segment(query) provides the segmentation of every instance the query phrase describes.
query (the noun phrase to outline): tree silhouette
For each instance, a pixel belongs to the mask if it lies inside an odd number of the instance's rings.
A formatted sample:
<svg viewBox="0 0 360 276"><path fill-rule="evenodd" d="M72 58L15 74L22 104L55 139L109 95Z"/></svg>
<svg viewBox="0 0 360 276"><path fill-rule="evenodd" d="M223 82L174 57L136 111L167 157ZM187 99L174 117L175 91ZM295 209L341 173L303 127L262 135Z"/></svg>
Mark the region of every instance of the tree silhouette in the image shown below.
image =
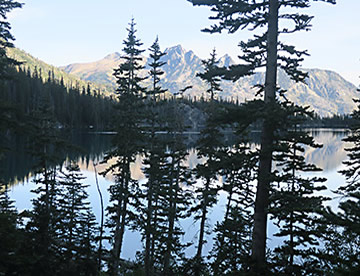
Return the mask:
<svg viewBox="0 0 360 276"><path fill-rule="evenodd" d="M264 121L262 127L262 132L257 189L256 193L252 250L252 256L254 263L254 272L265 275L265 263L267 218L268 212L274 138L274 128L269 119L272 115L271 111L276 103L277 81L277 69L281 68L296 81L303 81L307 74L297 69L307 51L297 51L294 46L287 45L278 41L279 34L287 34L303 30L309 30L312 17L304 14L289 13L293 9L310 7L311 0L293 1L278 0L258 1L243 0L239 1L225 0L213 0L209 1L197 0L188 0L195 5L211 6L215 15L209 18L218 22L204 31L212 33L217 33L227 29L229 33L234 33L242 29L247 28L253 31L264 30L261 35L255 34L254 38L240 44L243 53L240 57L244 63L230 66L228 70L220 70L219 74L228 79L236 80L246 75L252 74L256 68L266 67L265 85L258 85L259 93L264 93L265 111L263 115ZM279 21L287 20L290 28L279 28ZM334 4L336 0L323 0ZM284 13L278 13L284 7Z"/></svg>
<svg viewBox="0 0 360 276"><path fill-rule="evenodd" d="M57 201L59 209L59 214L61 222L59 226L58 235L60 240L61 252L61 270L63 274L73 275L77 273L81 275L97 275L95 251L94 247L96 226L95 218L90 210L86 189L89 186L81 182L86 178L81 175L79 166L73 162L70 162L65 169L59 172L58 185L61 189Z"/></svg>
<svg viewBox="0 0 360 276"><path fill-rule="evenodd" d="M359 208L360 198L360 183L359 179L360 171L360 118L360 99L354 99L357 104L357 108L352 112L353 124L349 135L343 140L352 144L352 147L345 149L348 153L348 159L343 162L346 167L340 173L344 175L346 179L346 184L338 188L336 192L342 197L338 205L339 209L336 213L329 208L327 210L327 223L331 224L330 230L325 240L326 244L324 252L325 258L330 268L330 273L339 273L339 275L355 275L359 269L360 265L359 252L360 254L360 244L359 237L360 231L359 216L360 212Z"/></svg>
<svg viewBox="0 0 360 276"><path fill-rule="evenodd" d="M219 69L218 65L219 61L216 58L216 52L215 48L211 54L210 53L210 58L207 60L202 60L203 65L205 69L203 73L198 73L197 76L201 78L204 81L208 83L209 87L207 91L210 95L210 101L213 101L216 93L222 91L220 87L220 82L221 80L218 74Z"/></svg>
<svg viewBox="0 0 360 276"><path fill-rule="evenodd" d="M139 191L138 181L132 178L130 170L130 163L134 161L137 153L142 149L139 145L142 135L140 123L143 119L142 109L143 107L142 101L145 91L141 84L144 79L138 75L143 66L139 64L141 58L139 55L144 51L139 49L142 44L136 37L135 23L133 18L129 25L127 38L124 42L124 63L120 64L118 68L114 70L114 76L116 77L118 86L116 92L118 96L118 102L115 106L115 129L117 133L114 138L114 143L115 149L106 156L105 161L115 157L115 163L109 166L103 174L111 172L115 175L115 183L109 187L111 205L107 208L108 212L108 220L107 225L112 233L111 248L111 256L109 262L109 269L110 275L117 275L118 273L120 259L125 228L129 221L135 219L135 214L130 210L129 206L133 204L135 208L139 205L137 195Z"/></svg>
<svg viewBox="0 0 360 276"><path fill-rule="evenodd" d="M279 107L276 113L278 122L282 125L282 130L277 132L275 136L277 142L274 151L274 161L278 169L273 172L273 182L270 199L270 206L269 210L271 218L279 229L274 235L284 239L283 243L274 249L275 255L273 259L275 269L274 273L281 275L303 275L313 273L321 273L316 264L318 260L315 253L323 233L319 231L320 219L323 209L323 203L327 198L316 193L325 190L327 187L321 184L327 179L315 176L311 177L303 174L305 173L322 171L313 164L307 164L303 155L305 147L312 148L316 148L320 147L308 133L298 128L301 123L307 116L311 115L306 108L299 107L290 102L284 102Z"/></svg>

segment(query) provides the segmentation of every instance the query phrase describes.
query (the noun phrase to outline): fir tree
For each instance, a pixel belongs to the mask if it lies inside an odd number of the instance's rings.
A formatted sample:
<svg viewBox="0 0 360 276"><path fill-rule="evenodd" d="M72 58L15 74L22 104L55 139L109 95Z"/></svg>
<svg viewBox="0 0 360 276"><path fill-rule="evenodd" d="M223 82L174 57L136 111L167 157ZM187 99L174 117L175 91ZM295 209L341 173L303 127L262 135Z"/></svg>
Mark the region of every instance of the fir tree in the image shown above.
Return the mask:
<svg viewBox="0 0 360 276"><path fill-rule="evenodd" d="M140 125L143 118L142 109L142 99L146 90L140 84L145 79L138 76L143 66L139 64L141 60L140 54L144 51L139 49L142 44L136 37L135 22L132 20L128 29L128 36L124 43L124 63L120 64L118 68L114 70L114 75L117 80L118 87L116 91L118 95L118 102L115 107L116 116L115 129L117 131L114 140L115 149L106 156L105 161L111 158L116 158L116 162L105 171L105 174L111 172L115 175L115 183L109 188L111 205L108 208L108 215L109 219L107 224L111 231L112 235L111 244L112 248L109 263L109 270L111 275L117 275L118 271L125 228L130 220L134 220L135 216L130 209L130 205L139 206L138 200L136 197L139 191L139 186L137 181L132 178L130 170L130 163L134 161L137 153L139 152L139 141L142 135Z"/></svg>
<svg viewBox="0 0 360 276"><path fill-rule="evenodd" d="M146 166L145 172L148 180L144 187L145 189L140 197L143 197L145 206L143 206L141 213L145 214L141 228L143 231L143 238L145 242L144 262L146 275L153 275L155 261L159 264L159 260L155 260L154 246L156 237L157 226L157 208L159 193L162 183L161 167L165 157L163 153L164 150L155 132L158 131L162 121L156 108L157 102L160 97L166 90L161 88L160 83L160 78L164 72L160 69L165 63L160 60L166 53L162 52L157 37L156 39L150 48L149 47L151 61L149 64L150 68L149 75L152 82L152 87L146 92L149 98L147 102L147 116L146 120L150 123L149 144L149 151L145 153L147 154L143 164Z"/></svg>
<svg viewBox="0 0 360 276"><path fill-rule="evenodd" d="M81 174L79 167L74 162L70 162L66 167L66 171L61 171L58 180L58 185L61 190L57 200L61 220L58 231L58 237L61 243L62 258L61 273L68 275L97 275L96 262L94 246L96 226L94 215L90 212L89 202L87 202L88 195L85 189L89 186L82 183L84 178Z"/></svg>
<svg viewBox="0 0 360 276"><path fill-rule="evenodd" d="M282 68L294 81L303 81L307 74L298 69L299 63L303 60L303 56L307 55L306 51L297 51L294 46L287 45L278 41L279 34L286 34L304 30L309 30L312 17L304 14L288 12L293 8L306 8L310 6L311 0L293 1L278 0L262 1L254 1L244 0L240 1L222 0L205 1L201 0L188 0L195 5L211 6L216 15L209 17L218 23L204 30L211 33L217 33L227 29L229 33L234 33L241 29L248 28L253 31L263 30L262 34L254 35L254 39L239 43L243 53L240 57L244 62L242 64L230 66L228 70L220 70L219 74L228 79L236 80L246 75L252 74L256 68L266 67L265 85L259 85L259 92L264 92L264 102L266 106L262 128L261 148L260 152L258 181L256 194L252 248L252 257L254 261L254 272L261 275L265 273L266 234L273 152L274 136L275 129L271 123L272 111L276 102L277 80L277 69ZM280 29L279 24L280 19L290 21L289 27ZM323 0L334 4L336 0ZM285 10L281 15L279 10Z"/></svg>
<svg viewBox="0 0 360 276"><path fill-rule="evenodd" d="M215 59L216 57L214 50L209 61L203 63L205 67L205 73L196 75L206 81L209 87L208 91L211 95L211 100L210 105L206 111L209 118L204 129L200 132L200 138L198 142L198 159L203 158L207 160L202 164L198 164L196 170L197 178L204 182L204 187L196 187L195 191L198 203L190 209L190 211L196 213L194 219L200 221L200 225L198 242L196 255L193 260L194 264L194 275L200 275L204 273L205 269L204 261L202 256L203 246L206 242L205 235L208 231L206 230L208 213L210 208L214 206L217 202L217 198L218 188L215 184L218 174L220 161L220 152L222 148L222 145L220 141L221 136L220 132L213 120L214 115L217 111L214 99L214 93L221 90L219 84L219 78L214 74L217 62Z"/></svg>
<svg viewBox="0 0 360 276"><path fill-rule="evenodd" d="M14 205L14 202L10 199L9 194L9 187L0 180L0 241L1 239L0 248L0 256L1 260L0 265L0 270L3 275L13 275L19 273L24 273L24 266L26 265L26 261L21 259L24 257L21 252L21 248L23 244L25 238L25 234L19 228L20 223L17 211Z"/></svg>
<svg viewBox="0 0 360 276"><path fill-rule="evenodd" d="M190 207L192 197L192 193L189 189L193 183L191 170L185 166L183 163L188 154L184 145L179 139L182 139L175 136L173 138L166 156L169 161L167 163L164 168L164 185L160 195L162 204L160 207L161 212L165 215L165 219L160 232L161 236L158 253L162 256L163 266L163 275L169 276L178 274L181 270L181 265L185 260L184 250L189 244L183 242L182 239L184 233L179 224L179 220L188 218L190 214L187 212ZM161 247L160 244L165 244L165 247Z"/></svg>
<svg viewBox="0 0 360 276"><path fill-rule="evenodd" d="M315 194L327 188L321 184L327 179L316 177L307 177L303 175L304 173L321 171L315 165L307 164L303 155L306 147L315 148L320 147L308 133L296 127L302 123L309 114L306 109L297 106L289 102L284 102L279 107L277 114L277 118L283 129L276 134L277 145L274 151L274 160L279 170L274 172L274 182L272 188L270 199L270 208L271 218L278 227L278 232L274 235L285 239L282 245L274 249L274 272L279 275L316 275L321 274L316 264L318 260L314 253L316 252L322 234L319 230L321 213L323 209L323 203L326 198Z"/></svg>
<svg viewBox="0 0 360 276"><path fill-rule="evenodd" d="M7 13L11 11L16 8L21 8L23 4L12 0L5 1L1 1L0 4L0 87L3 92L5 89L4 85L6 79L9 78L9 73L13 73L12 66L20 64L14 60L8 57L6 53L6 49L14 47L12 41L16 40L10 32L11 28L10 23L6 21L7 17ZM3 130L9 128L9 126L14 126L14 108L12 104L2 97L1 97L0 104L0 139L4 140L3 134ZM2 156L2 150L0 144L0 159ZM0 93L0 96L2 96L3 93Z"/></svg>
<svg viewBox="0 0 360 276"><path fill-rule="evenodd" d="M151 89L147 91L147 93L154 101L162 96L160 95L164 93L168 90L162 88L159 84L161 80L161 76L165 73L160 68L167 63L161 61L162 57L166 55L166 53L161 51L158 38L157 36L154 42L149 49L150 53L151 62L149 64L150 69L149 74L150 77L152 82L152 86Z"/></svg>
<svg viewBox="0 0 360 276"><path fill-rule="evenodd" d="M221 161L219 151L222 147L220 140L221 135L219 131L215 126L208 122L208 125L201 132L197 147L199 159L204 158L206 161L202 164L198 164L196 168L196 177L204 183L196 187L195 192L197 201L195 206L190 209L190 212L195 214L194 219L200 222L199 226L197 250L194 260L194 275L201 275L205 268L203 257L203 247L206 242L205 236L209 231L207 223L209 210L217 203L217 197L219 188L216 183Z"/></svg>
<svg viewBox="0 0 360 276"><path fill-rule="evenodd" d="M207 91L210 95L210 101L214 101L216 93L222 91L220 87L220 82L221 80L218 74L219 69L218 65L219 61L216 58L216 52L215 48L211 54L210 53L210 58L207 60L202 60L203 65L205 70L204 69L204 73L198 73L197 76L207 83L209 87Z"/></svg>
<svg viewBox="0 0 360 276"><path fill-rule="evenodd" d="M1 79L9 77L8 70L11 65L16 65L21 64L13 59L8 57L6 54L6 48L14 47L13 43L12 43L15 39L10 32L11 28L10 23L6 22L7 17L7 13L11 11L16 8L21 8L23 4L13 0L6 0L0 2L0 19L1 17L0 26L0 77Z"/></svg>
<svg viewBox="0 0 360 276"><path fill-rule="evenodd" d="M252 208L254 199L254 195L252 181L254 181L256 176L253 169L256 164L256 154L252 152L245 142L239 144L229 148L222 159L222 169L220 173L224 179L222 190L228 194L224 218L222 222L218 222L215 228L216 235L215 239L215 243L210 255L213 260L211 264L213 275L233 275L248 272L250 264L252 219Z"/></svg>
<svg viewBox="0 0 360 276"><path fill-rule="evenodd" d="M33 192L39 196L33 200L33 209L30 214L30 220L26 226L32 241L31 245L33 248L33 266L28 269L34 273L38 273L38 275L46 275L46 273L56 273L57 266L61 253L59 245L59 241L56 230L59 223L60 214L57 204L57 198L60 192L59 188L56 183L56 174L58 169L55 163L59 162L56 152L60 145L60 142L56 133L55 123L50 111L46 104L48 102L44 99L38 111L34 112L33 117L33 129L31 149L32 154L36 159L37 163L34 181L37 186Z"/></svg>
<svg viewBox="0 0 360 276"><path fill-rule="evenodd" d="M360 107L360 99L353 100L358 104L356 109L352 113L352 117L354 122L349 135L343 140L352 144L352 147L345 150L348 152L348 159L343 162L347 167L339 173L344 175L346 179L346 184L337 189L336 193L342 197L339 203L339 210L335 213L328 207L326 215L327 222L330 226L329 233L325 240L324 260L332 273L337 273L340 275L356 275L360 267L360 242L359 238L360 232L360 211L359 207L360 201L360 183L359 179L360 171Z"/></svg>

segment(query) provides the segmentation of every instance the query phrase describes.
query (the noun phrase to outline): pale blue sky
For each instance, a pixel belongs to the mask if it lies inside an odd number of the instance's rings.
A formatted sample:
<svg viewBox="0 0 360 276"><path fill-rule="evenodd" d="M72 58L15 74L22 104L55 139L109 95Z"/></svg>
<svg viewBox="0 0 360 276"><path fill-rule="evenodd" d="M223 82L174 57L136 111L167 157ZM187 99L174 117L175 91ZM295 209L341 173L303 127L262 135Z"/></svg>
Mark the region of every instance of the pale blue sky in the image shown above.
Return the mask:
<svg viewBox="0 0 360 276"><path fill-rule="evenodd" d="M57 66L78 62L88 62L98 60L111 53L116 51L120 52L123 46L122 41L127 36L126 27L133 16L137 24L138 36L144 44L145 49L149 47L158 34L161 47L165 48L180 44L187 50L192 50L202 58L206 58L215 46L220 56L227 53L235 59L239 51L238 42L250 38L250 34L246 31L232 35L225 34L219 35L202 34L201 29L213 23L207 18L211 13L207 7L194 7L185 0L23 0L24 7L13 12L9 16L9 20L12 25L12 32L16 38L16 46L44 61ZM317 68L335 70L358 86L360 82L360 23L359 17L360 0L337 0L338 4L334 6L316 1L307 12L315 16L312 31L287 36L286 40L302 49L308 49L311 56L306 58L303 66L307 68Z"/></svg>

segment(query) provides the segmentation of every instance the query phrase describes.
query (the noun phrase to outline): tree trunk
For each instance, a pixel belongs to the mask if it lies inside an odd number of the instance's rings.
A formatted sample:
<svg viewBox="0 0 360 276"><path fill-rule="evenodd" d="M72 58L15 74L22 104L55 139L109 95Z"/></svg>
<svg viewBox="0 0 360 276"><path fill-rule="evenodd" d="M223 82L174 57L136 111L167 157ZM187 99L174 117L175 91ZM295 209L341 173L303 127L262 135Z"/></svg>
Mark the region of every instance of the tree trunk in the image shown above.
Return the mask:
<svg viewBox="0 0 360 276"><path fill-rule="evenodd" d="M117 212L117 220L116 229L114 235L114 239L115 239L113 248L112 252L113 256L113 265L111 273L112 276L118 276L119 263L125 229L125 225L127 213L128 195L128 190L130 178L130 169L129 158L125 158L123 166L124 166L123 175L121 196L118 201Z"/></svg>
<svg viewBox="0 0 360 276"><path fill-rule="evenodd" d="M202 210L202 214L200 224L199 238L196 256L195 259L196 259L195 276L199 276L200 275L201 265L199 262L201 262L202 254L202 250L204 242L205 229L205 225L207 216L207 209L210 185L210 178L207 178L205 188L203 202Z"/></svg>
<svg viewBox="0 0 360 276"><path fill-rule="evenodd" d="M270 179L274 137L274 131L273 126L269 117L266 117L262 127L261 144L257 188L255 204L254 222L252 248L252 258L254 267L253 270L258 275L265 275L266 260L265 260L267 229L267 219L269 199ZM279 7L278 0L270 0L269 5L269 12L267 38L267 59L265 83L265 90L264 101L268 108L275 102L277 67L278 20L278 9Z"/></svg>
<svg viewBox="0 0 360 276"><path fill-rule="evenodd" d="M173 235L175 224L176 215L177 207L177 200L179 189L180 163L180 159L179 162L177 166L175 183L174 184L172 180L171 182L171 186L169 190L170 192L170 200L169 221L168 235L167 239L166 250L164 258L164 276L171 276L170 263L171 253L172 249ZM173 174L173 170L175 165L173 160L173 162L170 175L172 176Z"/></svg>
<svg viewBox="0 0 360 276"><path fill-rule="evenodd" d="M100 276L101 271L102 259L102 243L103 237L104 219L104 206L103 199L99 184L97 174L96 164L94 162L93 165L95 174L95 178L98 192L100 200L100 208L101 214L99 239L98 256L98 273Z"/></svg>
<svg viewBox="0 0 360 276"><path fill-rule="evenodd" d="M151 240L152 228L152 219L153 207L152 209L153 200L152 202L153 196L153 184L152 177L150 174L150 177L148 185L148 195L147 201L148 199L147 213L145 233L145 238L146 242L145 243L145 261L144 259L145 265L145 275L147 276L151 276L152 272L152 267L151 252L151 244L152 238Z"/></svg>

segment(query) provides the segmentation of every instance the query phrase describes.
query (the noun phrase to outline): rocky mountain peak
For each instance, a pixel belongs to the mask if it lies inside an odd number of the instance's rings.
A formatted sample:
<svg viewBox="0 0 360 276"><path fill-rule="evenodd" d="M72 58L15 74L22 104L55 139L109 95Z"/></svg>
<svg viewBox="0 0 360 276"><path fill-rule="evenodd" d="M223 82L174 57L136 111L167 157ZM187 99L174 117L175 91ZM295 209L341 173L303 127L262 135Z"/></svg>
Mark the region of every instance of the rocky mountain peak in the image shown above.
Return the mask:
<svg viewBox="0 0 360 276"><path fill-rule="evenodd" d="M359 97L356 93L356 86L346 81L338 74L332 71L315 69L307 70L309 74L306 84L293 82L283 71L279 70L278 77L278 83L280 87L287 90L287 98L301 105L310 105L314 111L323 116L328 115L350 113L355 106L351 98ZM200 58L192 51L187 51L181 45L177 45L164 50L168 54L163 57L165 64L162 69L165 73L162 77L162 84L169 92L175 93L189 84L194 87L186 93L197 97L207 94L207 84L197 77L197 73L203 71L203 66ZM85 80L89 80L110 86L116 87L115 80L112 75L113 69L119 65L121 54L114 53L107 56L102 60L93 63L81 64L73 64L63 68L66 72L74 74ZM241 101L249 100L255 97L255 90L251 88L256 84L264 83L264 73L258 72L253 75L242 79L236 82L222 81L221 85L223 90L219 96L228 99L238 99ZM229 55L225 55L219 58L219 65L227 67L236 63ZM145 63L148 59L144 57L143 62ZM143 75L147 74L145 69Z"/></svg>
<svg viewBox="0 0 360 276"><path fill-rule="evenodd" d="M221 67L229 67L231 65L235 64L234 60L227 54L225 54L225 55L219 58L219 64L217 64Z"/></svg>
<svg viewBox="0 0 360 276"><path fill-rule="evenodd" d="M112 53L104 57L105 60L119 60L121 58L121 54L119 52L116 52Z"/></svg>
<svg viewBox="0 0 360 276"><path fill-rule="evenodd" d="M180 44L175 46L167 48L166 48L165 52L166 52L168 56L172 56L176 55L179 56L183 56L186 52L186 51Z"/></svg>

